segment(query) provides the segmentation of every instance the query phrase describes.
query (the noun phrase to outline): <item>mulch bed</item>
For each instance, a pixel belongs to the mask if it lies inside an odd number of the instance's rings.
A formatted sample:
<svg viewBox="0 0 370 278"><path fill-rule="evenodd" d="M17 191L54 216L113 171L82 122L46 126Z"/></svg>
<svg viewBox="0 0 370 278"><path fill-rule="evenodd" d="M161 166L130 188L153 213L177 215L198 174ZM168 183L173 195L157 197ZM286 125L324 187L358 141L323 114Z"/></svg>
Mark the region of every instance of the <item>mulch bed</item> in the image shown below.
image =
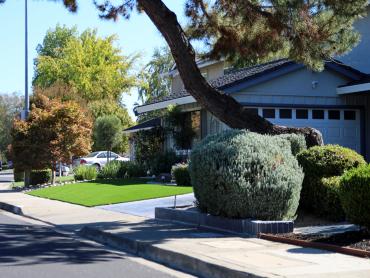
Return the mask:
<svg viewBox="0 0 370 278"><path fill-rule="evenodd" d="M316 234L308 235L291 233L287 234L280 234L276 235L270 234L261 234L260 237L264 239L307 247L317 248L346 254L351 255L363 257L370 257L370 233L367 231L362 230L358 231L351 231L343 233L337 234Z"/></svg>

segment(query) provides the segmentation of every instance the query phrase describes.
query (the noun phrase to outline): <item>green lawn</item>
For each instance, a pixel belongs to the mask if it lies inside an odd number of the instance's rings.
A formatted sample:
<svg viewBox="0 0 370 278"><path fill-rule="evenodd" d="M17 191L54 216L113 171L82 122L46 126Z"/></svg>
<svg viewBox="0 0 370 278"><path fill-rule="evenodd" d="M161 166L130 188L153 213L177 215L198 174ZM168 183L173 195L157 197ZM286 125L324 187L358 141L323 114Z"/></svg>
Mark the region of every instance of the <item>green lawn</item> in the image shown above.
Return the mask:
<svg viewBox="0 0 370 278"><path fill-rule="evenodd" d="M165 197L190 193L193 191L191 187L172 186L155 184L146 184L144 180L106 180L72 184L35 190L28 193L29 194L35 196L77 204L90 207L94 206L141 200Z"/></svg>

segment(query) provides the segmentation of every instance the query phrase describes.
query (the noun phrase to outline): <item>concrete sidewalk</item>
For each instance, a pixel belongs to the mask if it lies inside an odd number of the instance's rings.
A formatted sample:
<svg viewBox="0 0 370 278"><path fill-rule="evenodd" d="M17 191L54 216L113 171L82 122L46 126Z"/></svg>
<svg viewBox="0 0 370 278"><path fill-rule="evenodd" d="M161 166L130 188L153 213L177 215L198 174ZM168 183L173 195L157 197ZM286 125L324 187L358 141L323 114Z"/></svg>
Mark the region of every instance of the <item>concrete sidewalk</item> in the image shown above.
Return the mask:
<svg viewBox="0 0 370 278"><path fill-rule="evenodd" d="M139 255L184 271L204 277L370 277L370 260L353 257L320 250L307 248L271 242L254 238L242 238L231 235L201 230L187 225L176 224L125 214L93 208L88 208L76 205L29 196L22 193L0 193L0 202L21 207L24 214L69 230L76 231L82 230L81 234L89 238Z"/></svg>

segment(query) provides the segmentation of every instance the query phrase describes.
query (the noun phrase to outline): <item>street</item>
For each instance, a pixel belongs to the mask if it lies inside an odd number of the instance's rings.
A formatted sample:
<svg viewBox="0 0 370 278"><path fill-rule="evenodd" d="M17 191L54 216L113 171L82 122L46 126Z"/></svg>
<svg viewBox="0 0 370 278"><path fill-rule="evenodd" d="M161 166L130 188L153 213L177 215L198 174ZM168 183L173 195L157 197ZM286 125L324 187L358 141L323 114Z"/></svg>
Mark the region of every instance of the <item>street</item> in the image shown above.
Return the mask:
<svg viewBox="0 0 370 278"><path fill-rule="evenodd" d="M99 245L85 242L67 235L59 233L46 226L35 223L30 223L22 218L5 212L0 210L0 278L47 278L51 277L56 278L75 278L89 277L93 278L126 277L191 277L184 274L136 257L122 253L117 252L113 252Z"/></svg>
<svg viewBox="0 0 370 278"><path fill-rule="evenodd" d="M11 170L5 170L0 172L0 183L10 183L14 180L13 177L13 171Z"/></svg>

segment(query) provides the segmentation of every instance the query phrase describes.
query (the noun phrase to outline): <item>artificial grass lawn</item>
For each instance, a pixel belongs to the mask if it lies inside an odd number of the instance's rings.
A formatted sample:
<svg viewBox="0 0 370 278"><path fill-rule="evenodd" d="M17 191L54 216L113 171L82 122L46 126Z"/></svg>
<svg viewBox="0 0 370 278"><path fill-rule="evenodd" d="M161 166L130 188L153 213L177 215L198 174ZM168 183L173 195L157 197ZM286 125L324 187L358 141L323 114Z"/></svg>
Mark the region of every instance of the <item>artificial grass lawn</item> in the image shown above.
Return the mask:
<svg viewBox="0 0 370 278"><path fill-rule="evenodd" d="M137 179L135 180L100 180L89 182L70 184L61 186L51 187L35 190L28 193L33 196L41 197L90 207L94 206L118 203L136 201L184 194L193 192L192 187L171 186L156 184L146 184L144 180Z"/></svg>

